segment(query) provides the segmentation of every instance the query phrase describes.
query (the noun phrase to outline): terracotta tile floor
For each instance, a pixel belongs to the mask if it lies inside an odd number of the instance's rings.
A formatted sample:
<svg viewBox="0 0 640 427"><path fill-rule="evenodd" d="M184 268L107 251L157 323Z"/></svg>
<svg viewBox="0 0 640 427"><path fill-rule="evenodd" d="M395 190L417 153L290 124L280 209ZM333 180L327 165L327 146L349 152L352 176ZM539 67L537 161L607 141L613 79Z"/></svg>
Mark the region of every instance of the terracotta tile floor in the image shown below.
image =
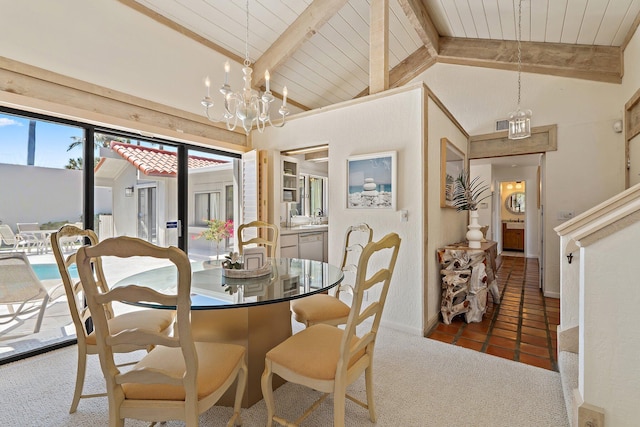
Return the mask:
<svg viewBox="0 0 640 427"><path fill-rule="evenodd" d="M495 306L489 296L488 307L482 322L466 324L463 314L455 317L449 326L441 322L427 336L440 341L551 370L557 370L557 358L556 333L559 322L559 299L544 297L539 287L539 275L538 260L534 258L500 256L497 261L498 267L497 279L502 303Z"/></svg>

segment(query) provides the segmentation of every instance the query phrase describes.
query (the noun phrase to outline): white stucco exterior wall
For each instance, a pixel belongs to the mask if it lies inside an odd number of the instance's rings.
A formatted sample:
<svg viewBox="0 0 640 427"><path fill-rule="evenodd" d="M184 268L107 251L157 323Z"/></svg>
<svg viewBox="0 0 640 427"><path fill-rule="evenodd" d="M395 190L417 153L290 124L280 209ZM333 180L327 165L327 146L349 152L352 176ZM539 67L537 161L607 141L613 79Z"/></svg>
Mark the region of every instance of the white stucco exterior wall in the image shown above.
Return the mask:
<svg viewBox="0 0 640 427"><path fill-rule="evenodd" d="M74 170L5 164L0 164L0 220L11 227L13 231L17 232L16 223L21 222L37 222L41 225L48 222L68 221L74 223L82 220L83 208L82 202L83 174L82 170ZM20 188L15 187L19 182ZM54 194L56 199L51 199Z"/></svg>

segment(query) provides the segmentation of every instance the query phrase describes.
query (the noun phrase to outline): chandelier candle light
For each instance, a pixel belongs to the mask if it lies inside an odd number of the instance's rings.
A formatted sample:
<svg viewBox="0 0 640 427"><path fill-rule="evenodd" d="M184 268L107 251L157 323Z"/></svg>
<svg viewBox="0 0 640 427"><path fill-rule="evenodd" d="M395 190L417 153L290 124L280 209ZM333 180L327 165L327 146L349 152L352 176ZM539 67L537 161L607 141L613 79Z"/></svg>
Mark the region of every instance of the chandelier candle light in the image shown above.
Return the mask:
<svg viewBox="0 0 640 427"><path fill-rule="evenodd" d="M520 108L521 94L521 69L522 63L521 46L522 30L521 32L522 10L522 0L519 0L518 17L517 57L518 65L518 83L517 106L517 111L510 113L508 123L509 121L508 139L523 139L531 136L531 127L530 122L532 114L532 110L526 110L522 111Z"/></svg>
<svg viewBox="0 0 640 427"><path fill-rule="evenodd" d="M270 75L268 70L265 71L266 90L262 95L256 90L251 87L252 76L253 71L251 67L248 50L249 26L249 0L246 4L246 23L245 56L243 72L244 87L241 92L233 92L228 83L228 77L230 69L230 65L228 61L224 65L225 75L224 83L219 90L224 98L224 116L220 119L212 118L209 110L215 105L210 95L211 82L208 76L205 80L207 93L200 103L205 107L205 114L210 121L217 122L225 121L229 130L234 130L239 120L248 136L254 125L262 133L267 124L276 127L284 126L286 117L289 113L287 106L287 87L283 87L283 102L278 111L283 121L278 125L272 123L270 115L270 104L275 100L270 88Z"/></svg>

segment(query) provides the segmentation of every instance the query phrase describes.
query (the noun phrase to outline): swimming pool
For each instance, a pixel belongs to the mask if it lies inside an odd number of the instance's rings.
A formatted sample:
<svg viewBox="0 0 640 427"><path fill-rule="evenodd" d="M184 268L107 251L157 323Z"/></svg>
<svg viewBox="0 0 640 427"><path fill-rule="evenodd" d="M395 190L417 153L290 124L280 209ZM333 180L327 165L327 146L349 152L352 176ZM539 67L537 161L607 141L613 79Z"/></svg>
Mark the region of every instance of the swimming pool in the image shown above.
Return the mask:
<svg viewBox="0 0 640 427"><path fill-rule="evenodd" d="M42 280L61 279L57 264L30 264L39 279ZM76 266L72 265L69 269L70 274L72 278L77 279L78 277Z"/></svg>

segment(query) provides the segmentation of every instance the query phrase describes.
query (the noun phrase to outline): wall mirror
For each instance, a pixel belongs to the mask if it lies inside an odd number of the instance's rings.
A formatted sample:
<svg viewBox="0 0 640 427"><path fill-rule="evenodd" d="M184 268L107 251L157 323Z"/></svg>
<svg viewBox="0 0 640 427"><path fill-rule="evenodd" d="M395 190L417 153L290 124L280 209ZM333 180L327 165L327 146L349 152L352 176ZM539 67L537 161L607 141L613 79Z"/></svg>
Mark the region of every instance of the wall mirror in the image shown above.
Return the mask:
<svg viewBox="0 0 640 427"><path fill-rule="evenodd" d="M525 192L514 192L508 196L505 200L505 207L510 213L515 214L525 214Z"/></svg>
<svg viewBox="0 0 640 427"><path fill-rule="evenodd" d="M453 201L454 181L461 173L465 166L465 154L450 141L446 138L441 138L441 186L440 203L442 208L455 208L453 205Z"/></svg>

